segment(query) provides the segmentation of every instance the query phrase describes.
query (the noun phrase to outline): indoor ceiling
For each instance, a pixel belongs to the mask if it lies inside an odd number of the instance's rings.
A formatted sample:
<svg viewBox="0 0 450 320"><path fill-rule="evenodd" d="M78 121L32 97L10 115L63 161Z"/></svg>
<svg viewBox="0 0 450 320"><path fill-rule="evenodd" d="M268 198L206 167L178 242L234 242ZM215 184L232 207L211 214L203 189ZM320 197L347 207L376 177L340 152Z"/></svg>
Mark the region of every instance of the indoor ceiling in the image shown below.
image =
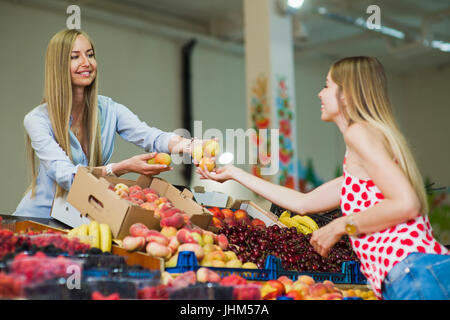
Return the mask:
<svg viewBox="0 0 450 320"><path fill-rule="evenodd" d="M303 7L294 16L295 52L297 59L305 58L324 57L335 59L350 55L370 55L379 57L388 68L403 73L417 69L450 67L450 52L444 52L438 49L423 45L424 40L438 40L450 46L450 0L305 0ZM243 48L244 36L243 0L65 0L66 4L79 4L82 9L89 8L142 21L170 29L172 33L179 32L215 42L222 42ZM365 12L370 5L379 5L382 25L403 32L406 38L400 39L367 29L363 26L352 23L358 18L366 20L371 15ZM24 0L13 0L17 2L28 2ZM320 14L317 8L323 8ZM44 0L49 3L53 0Z"/></svg>

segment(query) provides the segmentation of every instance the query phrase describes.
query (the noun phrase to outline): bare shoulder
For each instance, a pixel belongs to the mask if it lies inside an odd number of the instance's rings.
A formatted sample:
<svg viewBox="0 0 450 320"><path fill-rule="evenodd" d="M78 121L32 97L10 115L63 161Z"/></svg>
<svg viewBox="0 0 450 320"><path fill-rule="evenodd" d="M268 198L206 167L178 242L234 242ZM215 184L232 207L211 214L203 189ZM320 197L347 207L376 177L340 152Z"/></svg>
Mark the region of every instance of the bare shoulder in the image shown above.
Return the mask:
<svg viewBox="0 0 450 320"><path fill-rule="evenodd" d="M349 148L353 150L360 156L364 158L370 157L373 151L377 150L381 150L385 151L386 149L385 139L384 136L380 130L368 124L364 123L354 123L349 126L344 134L344 138L345 142Z"/></svg>

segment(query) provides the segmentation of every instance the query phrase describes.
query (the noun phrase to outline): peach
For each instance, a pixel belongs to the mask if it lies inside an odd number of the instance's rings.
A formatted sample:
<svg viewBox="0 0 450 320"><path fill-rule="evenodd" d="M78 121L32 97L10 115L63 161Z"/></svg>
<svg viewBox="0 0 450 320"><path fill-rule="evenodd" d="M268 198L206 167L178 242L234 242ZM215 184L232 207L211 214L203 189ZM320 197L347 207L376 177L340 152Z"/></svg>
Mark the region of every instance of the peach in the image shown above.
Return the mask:
<svg viewBox="0 0 450 320"><path fill-rule="evenodd" d="M146 248L146 252L152 256L167 259L170 257L171 253L170 249L168 247L156 242L151 242L147 244Z"/></svg>
<svg viewBox="0 0 450 320"><path fill-rule="evenodd" d="M169 238L169 242L168 247L171 251L173 255L176 251L177 251L180 245L180 244L176 236L173 236Z"/></svg>
<svg viewBox="0 0 450 320"><path fill-rule="evenodd" d="M202 267L198 269L196 274L198 283L199 282L220 282L221 280L220 276L215 272L207 268L203 267Z"/></svg>
<svg viewBox="0 0 450 320"><path fill-rule="evenodd" d="M248 215L246 211L239 209L234 212L234 216L237 221L241 220L248 219Z"/></svg>
<svg viewBox="0 0 450 320"><path fill-rule="evenodd" d="M311 285L315 284L315 280L311 277L306 275L302 275L297 278L297 281L302 282L306 284L311 286Z"/></svg>
<svg viewBox="0 0 450 320"><path fill-rule="evenodd" d="M231 209L225 208L221 210L222 213L224 217L224 219L227 218L234 218L234 213Z"/></svg>
<svg viewBox="0 0 450 320"><path fill-rule="evenodd" d="M145 245L145 238L140 236L136 237L130 236L126 236L122 241L122 246L125 250L130 251L141 250Z"/></svg>
<svg viewBox="0 0 450 320"><path fill-rule="evenodd" d="M136 190L137 191L129 192L130 199L131 198L135 198L139 199L143 201L146 201L146 197L144 193L142 191Z"/></svg>
<svg viewBox="0 0 450 320"><path fill-rule="evenodd" d="M153 207L152 203L145 202L141 204L140 207L144 208L144 209L152 211L154 210L154 205Z"/></svg>
<svg viewBox="0 0 450 320"><path fill-rule="evenodd" d="M123 183L119 183L114 186L114 191L116 191L116 192L120 190L124 191L128 193L129 193L129 187Z"/></svg>
<svg viewBox="0 0 450 320"><path fill-rule="evenodd" d="M147 242L157 242L163 245L167 245L169 241L169 240L166 236L162 235L159 231L153 230L148 230L146 233L145 238Z"/></svg>
<svg viewBox="0 0 450 320"><path fill-rule="evenodd" d="M238 259L236 255L233 251L225 251L224 253L226 257L226 261L230 261L233 260Z"/></svg>
<svg viewBox="0 0 450 320"><path fill-rule="evenodd" d="M229 227L238 226L238 225L237 221L236 221L233 216L233 218L225 218L223 221L223 223L229 226Z"/></svg>
<svg viewBox="0 0 450 320"><path fill-rule="evenodd" d="M281 282L285 287L286 291L290 291L291 290L293 285L293 281L291 279L286 276L282 276L277 279L277 280Z"/></svg>
<svg viewBox="0 0 450 320"><path fill-rule="evenodd" d="M263 300L267 300L276 299L276 298L285 294L285 288L283 284L280 281L276 280L269 280L265 282L261 288L261 296Z"/></svg>
<svg viewBox="0 0 450 320"><path fill-rule="evenodd" d="M203 249L206 256L209 252L212 252L216 250L216 247L212 244L208 244L210 243L206 244L203 247Z"/></svg>
<svg viewBox="0 0 450 320"><path fill-rule="evenodd" d="M327 293L327 287L321 283L317 283L310 286L309 291L310 296L315 297L320 297Z"/></svg>
<svg viewBox="0 0 450 320"><path fill-rule="evenodd" d="M240 260L236 259L232 259L228 261L227 260L225 267L230 268L241 268L242 266L242 262Z"/></svg>
<svg viewBox="0 0 450 320"><path fill-rule="evenodd" d="M128 191L130 194L137 191L142 191L142 188L138 185L133 185L129 187L128 190Z"/></svg>
<svg viewBox="0 0 450 320"><path fill-rule="evenodd" d="M130 201L134 204L138 205L139 206L145 202L141 199L134 197L130 197L129 201Z"/></svg>
<svg viewBox="0 0 450 320"><path fill-rule="evenodd" d="M182 213L180 209L173 207L170 204L170 207L165 204L160 208L159 209L161 218L168 218L172 216L177 213Z"/></svg>
<svg viewBox="0 0 450 320"><path fill-rule="evenodd" d="M142 190L145 195L149 194L153 194L157 196L158 196L158 193L154 190L150 188L146 188L142 189Z"/></svg>
<svg viewBox="0 0 450 320"><path fill-rule="evenodd" d="M221 220L225 219L224 218L224 216L221 210L217 207L211 207L213 208L209 208L209 211L213 213L213 216Z"/></svg>
<svg viewBox="0 0 450 320"><path fill-rule="evenodd" d="M150 230L149 231L148 227L141 223L136 223L132 225L131 224L129 231L131 235L135 237L140 236L146 237L146 236Z"/></svg>
<svg viewBox="0 0 450 320"><path fill-rule="evenodd" d="M305 296L309 295L309 285L308 285L303 282L301 282L297 281L293 283L292 288L293 290L297 291L303 295L301 296Z"/></svg>
<svg viewBox="0 0 450 320"><path fill-rule="evenodd" d="M203 246L203 240L202 235L196 232L191 232L191 234L195 241L201 246Z"/></svg>
<svg viewBox="0 0 450 320"><path fill-rule="evenodd" d="M178 229L176 236L180 244L189 243L196 243L195 239L194 239L189 231L185 229L180 229L179 231Z"/></svg>
<svg viewBox="0 0 450 320"><path fill-rule="evenodd" d="M294 290L291 290L287 292L286 296L293 298L295 300L302 300L304 299L303 295L299 292Z"/></svg>
<svg viewBox="0 0 450 320"><path fill-rule="evenodd" d="M199 167L204 170L210 172L215 168L215 163L211 158L207 157L203 157L200 161L199 163Z"/></svg>
<svg viewBox="0 0 450 320"><path fill-rule="evenodd" d="M203 150L201 145L197 144L198 145L195 145L192 151L192 157L196 162L200 162L203 156Z"/></svg>
<svg viewBox="0 0 450 320"><path fill-rule="evenodd" d="M184 225L185 223L185 221L183 217L180 213L175 213L175 214L171 216L166 218L162 218L160 222L160 226L163 227L173 227L177 229L178 229Z"/></svg>
<svg viewBox="0 0 450 320"><path fill-rule="evenodd" d="M119 190L113 191L118 195L119 195L120 198L124 198L129 196L129 194L126 190L122 189L117 189Z"/></svg>
<svg viewBox="0 0 450 320"><path fill-rule="evenodd" d="M251 221L251 225L255 227L266 227L265 223L261 220L256 218Z"/></svg>
<svg viewBox="0 0 450 320"><path fill-rule="evenodd" d="M205 232L204 233L202 237L202 241L204 245L207 244L214 244L214 237L212 235Z"/></svg>
<svg viewBox="0 0 450 320"><path fill-rule="evenodd" d="M166 226L161 229L160 233L168 238L173 237L171 236L176 236L177 230L175 227L170 226Z"/></svg>
<svg viewBox="0 0 450 320"><path fill-rule="evenodd" d="M178 252L189 251L193 251L195 254L198 260L201 260L204 256L204 252L202 247L197 244L187 243L183 244L181 244L178 249Z"/></svg>
<svg viewBox="0 0 450 320"><path fill-rule="evenodd" d="M164 271L161 275L161 282L163 285L172 286L174 279L171 273Z"/></svg>
<svg viewBox="0 0 450 320"><path fill-rule="evenodd" d="M223 227L223 223L222 220L219 219L215 217L213 217L212 220L213 227L214 226L218 228L222 228Z"/></svg>
<svg viewBox="0 0 450 320"><path fill-rule="evenodd" d="M218 260L225 261L226 257L223 251L217 250L216 250L207 254L207 260L211 261L216 260Z"/></svg>
<svg viewBox="0 0 450 320"><path fill-rule="evenodd" d="M342 300L343 298L342 294L336 293L326 293L322 295L321 298L325 300Z"/></svg>
<svg viewBox="0 0 450 320"><path fill-rule="evenodd" d="M243 264L242 267L242 268L249 269L256 269L258 268L256 264L252 262L247 262Z"/></svg>
<svg viewBox="0 0 450 320"><path fill-rule="evenodd" d="M209 157L214 157L219 154L219 145L217 141L213 140L208 140L205 144L203 148L204 154Z"/></svg>
<svg viewBox="0 0 450 320"><path fill-rule="evenodd" d="M226 267L226 263L224 261L220 260L212 260L211 263L212 267L222 268Z"/></svg>
<svg viewBox="0 0 450 320"><path fill-rule="evenodd" d="M155 158L155 161L159 164L169 166L171 163L171 156L169 154L165 153L158 153Z"/></svg>
<svg viewBox="0 0 450 320"><path fill-rule="evenodd" d="M229 243L227 237L223 234L219 234L217 237L217 242L219 246L222 250L227 250L229 245Z"/></svg>
<svg viewBox="0 0 450 320"><path fill-rule="evenodd" d="M174 254L176 255L173 255L170 259L165 262L165 267L168 268L172 267L176 267L178 258L178 253Z"/></svg>
<svg viewBox="0 0 450 320"><path fill-rule="evenodd" d="M200 262L200 266L207 267L213 267L212 262L208 260L205 259L205 258Z"/></svg>
<svg viewBox="0 0 450 320"><path fill-rule="evenodd" d="M158 195L157 195L153 193L148 193L146 194L145 195L146 201L149 202L153 202L159 198Z"/></svg>

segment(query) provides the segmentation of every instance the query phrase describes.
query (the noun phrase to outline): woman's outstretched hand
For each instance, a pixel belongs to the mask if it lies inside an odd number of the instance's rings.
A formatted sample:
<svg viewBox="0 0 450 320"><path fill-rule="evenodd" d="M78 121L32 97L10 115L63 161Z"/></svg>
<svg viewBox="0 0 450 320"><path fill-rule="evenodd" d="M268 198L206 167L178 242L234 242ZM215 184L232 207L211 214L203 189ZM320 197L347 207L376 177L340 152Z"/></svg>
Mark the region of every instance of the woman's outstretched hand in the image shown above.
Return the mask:
<svg viewBox="0 0 450 320"><path fill-rule="evenodd" d="M149 153L147 154L137 155L130 158L121 162L118 167L118 172L115 171L116 175L120 175L122 174L131 172L149 176L157 175L162 172L169 171L173 169L172 167L166 165L154 164L149 164L146 162L156 156L156 153ZM123 169L125 172L120 171L122 167Z"/></svg>
<svg viewBox="0 0 450 320"><path fill-rule="evenodd" d="M198 173L202 176L199 178L203 180L207 179L216 181L222 183L226 181L235 179L235 173L236 175L237 168L232 165L228 165L216 169L212 172L208 172L208 170L199 166L196 171Z"/></svg>

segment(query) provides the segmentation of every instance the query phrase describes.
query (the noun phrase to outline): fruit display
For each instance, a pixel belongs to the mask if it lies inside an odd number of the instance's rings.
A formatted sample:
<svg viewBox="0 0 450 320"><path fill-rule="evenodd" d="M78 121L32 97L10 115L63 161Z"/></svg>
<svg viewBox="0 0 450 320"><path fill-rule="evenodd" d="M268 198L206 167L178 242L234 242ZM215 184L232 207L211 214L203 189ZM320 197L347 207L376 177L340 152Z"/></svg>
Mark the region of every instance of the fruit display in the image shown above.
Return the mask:
<svg viewBox="0 0 450 320"><path fill-rule="evenodd" d="M68 236L71 237L79 238L82 242L90 244L91 247L98 248L104 252L111 252L112 242L112 235L110 227L106 224L102 223L101 224L96 221L92 221L88 224L82 224L81 226L74 228L68 232Z"/></svg>
<svg viewBox="0 0 450 320"><path fill-rule="evenodd" d="M157 164L169 166L171 163L171 157L169 154L165 153L157 153L154 157L148 160L147 161L148 164Z"/></svg>
<svg viewBox="0 0 450 320"><path fill-rule="evenodd" d="M216 165L214 159L219 153L219 144L214 140L208 140L203 147L199 143L193 147L192 155L193 159L199 163L199 167L204 170L210 172L214 169Z"/></svg>
<svg viewBox="0 0 450 320"><path fill-rule="evenodd" d="M76 266L79 270L83 269L81 263L63 256L54 257L50 257L41 252L38 252L34 255L30 255L23 253L17 254L10 263L9 268L11 274L15 275L24 276L24 280L25 284L35 283L55 278L68 276L69 267L73 267Z"/></svg>
<svg viewBox="0 0 450 320"><path fill-rule="evenodd" d="M230 227L242 225L244 226L265 227L267 226L262 220L255 218L251 218L245 210L240 209L233 211L232 209L226 208L211 207L207 209L213 213L212 223L216 228L221 228L225 225Z"/></svg>
<svg viewBox="0 0 450 320"><path fill-rule="evenodd" d="M23 293L24 277L19 277L16 275L11 275L7 274L4 272L0 272L0 299L7 299L19 297L23 295Z"/></svg>
<svg viewBox="0 0 450 320"><path fill-rule="evenodd" d="M122 247L129 251L144 251L151 256L164 259L166 269L177 265L179 252L188 251L193 251L200 266L239 268L243 267L242 261L236 257L236 253L230 250L228 240L226 236L222 234L217 235L212 232L193 227L184 226L179 229L172 226L163 226L161 231L151 230L141 223L135 223L130 228L130 235L125 237L122 241Z"/></svg>
<svg viewBox="0 0 450 320"><path fill-rule="evenodd" d="M308 234L313 232L319 229L319 227L317 223L311 218L307 216L296 215L292 216L291 215L288 211L284 211L279 217L279 221L289 228L294 227L296 228L298 232L305 234Z"/></svg>
<svg viewBox="0 0 450 320"><path fill-rule="evenodd" d="M218 233L224 234L230 242L231 251L235 252L238 258L244 262L253 262L260 268L264 267L265 260L268 255L273 255L281 259L282 267L286 270L290 270L302 272L341 272L341 264L345 261L358 261L356 254L353 251L349 240L346 235L334 245L326 259L317 253L309 242L311 234L304 235L303 233L299 233L295 227L287 228L280 228L277 224L266 228L260 228L244 226L237 226L230 227L225 225Z"/></svg>
<svg viewBox="0 0 450 320"><path fill-rule="evenodd" d="M65 252L72 254L76 252L85 252L90 249L90 245L83 243L77 238L68 237L63 234L52 231L39 232L33 231L14 233L13 231L5 229L0 229L0 260L7 256L7 255L15 252L32 251L34 252L41 251L48 254L54 254L56 255Z"/></svg>
<svg viewBox="0 0 450 320"><path fill-rule="evenodd" d="M138 205L144 209L152 211L154 215L157 219L161 219L161 227L168 226L179 228L185 225L191 225L189 215L185 212L175 207L167 197L161 197L158 192L150 188L143 188L137 185L128 186L122 183L120 183L109 187L123 199L129 201L133 204Z"/></svg>

